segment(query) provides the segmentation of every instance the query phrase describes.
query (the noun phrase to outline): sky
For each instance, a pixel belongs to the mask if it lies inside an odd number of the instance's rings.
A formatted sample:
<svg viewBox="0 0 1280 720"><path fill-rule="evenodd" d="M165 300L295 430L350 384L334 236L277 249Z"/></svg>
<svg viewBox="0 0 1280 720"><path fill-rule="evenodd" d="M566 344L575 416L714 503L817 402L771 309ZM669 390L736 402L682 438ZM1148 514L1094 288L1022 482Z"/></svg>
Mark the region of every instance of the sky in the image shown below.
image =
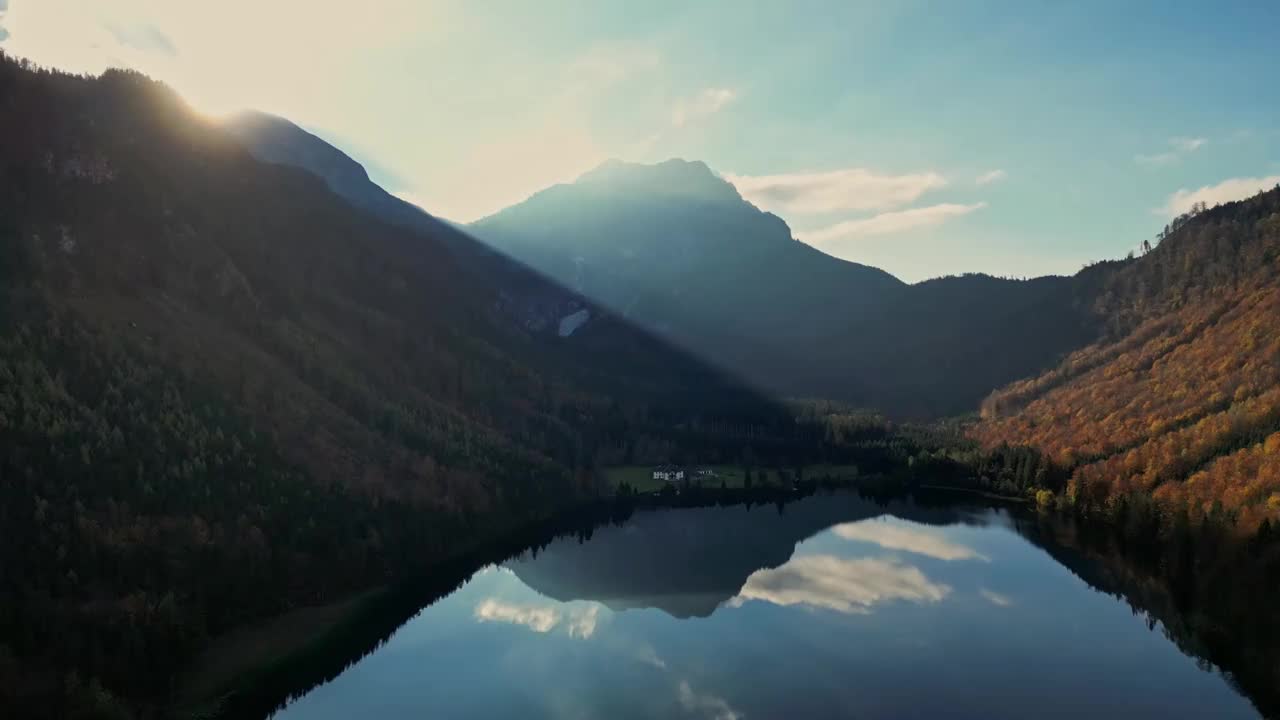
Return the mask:
<svg viewBox="0 0 1280 720"><path fill-rule="evenodd" d="M883 268L909 281L975 270L1012 277L1072 273L1089 261L1123 256L1196 201L1230 201L1280 183L1279 3L1248 1L1007 2L813 1L447 0L0 0L0 49L47 66L88 73L110 66L131 66L169 83L201 111L216 115L249 107L284 115L339 146L365 165L382 186L442 217L465 222L490 214L552 184L570 181L609 158L651 163L674 157L705 161L756 204L785 218L796 237L834 255Z"/></svg>

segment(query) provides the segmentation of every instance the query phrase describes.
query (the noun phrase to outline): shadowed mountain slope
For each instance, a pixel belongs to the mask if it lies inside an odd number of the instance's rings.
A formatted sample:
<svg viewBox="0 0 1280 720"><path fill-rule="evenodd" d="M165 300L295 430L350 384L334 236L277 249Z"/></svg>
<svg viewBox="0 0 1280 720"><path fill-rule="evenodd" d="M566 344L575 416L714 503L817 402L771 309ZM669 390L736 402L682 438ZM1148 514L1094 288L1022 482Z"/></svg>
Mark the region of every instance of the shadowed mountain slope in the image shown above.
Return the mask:
<svg viewBox="0 0 1280 720"><path fill-rule="evenodd" d="M786 409L586 300L479 246L465 248L465 236L433 220L416 228L385 221L338 195L312 173L255 159L238 138L189 110L172 92L136 73L112 70L95 79L40 70L0 57L0 195L7 198L0 225L0 702L21 716L98 716L164 704L174 672L214 634L302 605L325 602L439 560L595 494L601 463L656 462L681 453L711 461L735 459L748 443L762 460L813 448ZM339 157L326 155L333 177L363 177Z"/></svg>
<svg viewBox="0 0 1280 720"><path fill-rule="evenodd" d="M571 184L554 186L471 226L480 238L661 335L776 392L791 395L836 397L903 415L923 416L965 412L994 387L1042 368L1094 336L1092 318L1070 279L1048 277L1024 283L978 275L945 278L909 286L878 269L834 258L796 240L783 220L755 208L703 163L673 160L650 166L610 161Z"/></svg>
<svg viewBox="0 0 1280 720"><path fill-rule="evenodd" d="M936 416L971 411L990 390L1049 366L1096 337L1101 324L1091 308L1090 282L1054 277L1017 281L978 275L942 278L908 286L882 270L834 258L794 239L785 221L746 202L733 186L699 161L671 160L651 166L609 161L570 184L553 186L468 228L492 247L660 337L777 395L838 398L907 416ZM333 191L386 221L452 238L459 261L485 264L489 273L500 260L484 257L462 231L383 191L349 156L284 119L250 112L228 121L227 126L261 160L304 168L323 179Z"/></svg>

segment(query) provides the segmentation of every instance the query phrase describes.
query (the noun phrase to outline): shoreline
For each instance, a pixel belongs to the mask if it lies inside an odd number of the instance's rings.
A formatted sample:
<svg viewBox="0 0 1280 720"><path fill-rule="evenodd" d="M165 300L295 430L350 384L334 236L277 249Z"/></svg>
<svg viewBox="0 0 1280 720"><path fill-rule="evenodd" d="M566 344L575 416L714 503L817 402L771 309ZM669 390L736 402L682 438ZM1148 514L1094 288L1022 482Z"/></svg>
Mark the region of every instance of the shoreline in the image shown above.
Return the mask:
<svg viewBox="0 0 1280 720"><path fill-rule="evenodd" d="M1030 504L1030 500L1026 498L1018 496L1002 495L975 488L968 488L960 486L939 485L930 484L926 485L919 485L918 488L922 490L938 491L967 494L976 496L991 500L1022 505Z"/></svg>
<svg viewBox="0 0 1280 720"><path fill-rule="evenodd" d="M325 604L298 607L249 625L242 626L214 638L179 676L174 701L180 715L203 716L202 708L215 709L222 698L233 692L249 678L307 652L314 645L323 644L327 636L358 615L362 608L389 592L389 586L377 585Z"/></svg>
<svg viewBox="0 0 1280 720"><path fill-rule="evenodd" d="M353 637L365 637L385 624L387 637L418 609L455 590L480 567L512 557L528 546L572 532L575 525L594 524L613 513L753 502L787 502L820 491L854 490L859 483L806 484L802 487L708 488L672 495L649 493L627 497L609 494L566 509L554 516L514 529L489 541L471 545L423 569L418 576L396 583L374 586L326 604L300 607L231 631L212 640L179 676L170 707L176 717L209 718L265 717L278 704L273 688L294 684L286 679L306 667L305 675L334 677L348 665L337 658L348 658Z"/></svg>
<svg viewBox="0 0 1280 720"><path fill-rule="evenodd" d="M487 540L461 543L455 552L429 563L400 581L376 585L325 604L300 607L234 629L211 640L178 675L167 711L171 716L189 718L264 718L283 702L274 690L296 684L298 674L310 677L331 677L344 670L353 647L364 644L358 639L381 634L387 637L417 610L461 586L479 567L506 560L518 551L548 537L550 527L557 535L585 517L597 519L619 503L610 495L567 506L554 515L513 527Z"/></svg>

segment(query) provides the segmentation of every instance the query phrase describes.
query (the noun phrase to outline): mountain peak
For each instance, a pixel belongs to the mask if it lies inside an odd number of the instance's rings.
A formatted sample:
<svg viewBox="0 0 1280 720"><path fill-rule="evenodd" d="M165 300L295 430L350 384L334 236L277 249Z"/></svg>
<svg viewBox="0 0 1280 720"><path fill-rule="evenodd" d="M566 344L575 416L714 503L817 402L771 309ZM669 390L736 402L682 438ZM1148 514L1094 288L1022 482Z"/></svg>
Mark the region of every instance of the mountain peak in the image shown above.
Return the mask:
<svg viewBox="0 0 1280 720"><path fill-rule="evenodd" d="M703 161L673 158L654 164L633 163L615 159L610 159L579 177L574 185L611 192L640 193L649 195L678 196L705 202L732 203L742 202L742 198L734 187L718 175Z"/></svg>

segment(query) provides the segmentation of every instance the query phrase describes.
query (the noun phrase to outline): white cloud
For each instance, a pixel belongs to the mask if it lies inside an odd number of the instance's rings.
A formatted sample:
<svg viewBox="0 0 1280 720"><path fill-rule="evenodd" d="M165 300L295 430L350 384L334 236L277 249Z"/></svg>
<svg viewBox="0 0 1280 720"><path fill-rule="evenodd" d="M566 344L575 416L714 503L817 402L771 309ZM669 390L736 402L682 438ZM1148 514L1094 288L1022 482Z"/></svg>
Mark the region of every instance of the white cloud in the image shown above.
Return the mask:
<svg viewBox="0 0 1280 720"><path fill-rule="evenodd" d="M1179 151L1185 153L1193 152L1203 146L1208 142L1206 138L1200 137L1177 137L1170 139L1170 144Z"/></svg>
<svg viewBox="0 0 1280 720"><path fill-rule="evenodd" d="M572 638L589 639L595 632L599 618L600 606L593 604L583 607L572 607L566 613L553 606L545 605L526 605L504 602L491 597L482 601L474 610L474 617L480 622L501 622L523 626L537 633L549 633L564 623L568 634Z"/></svg>
<svg viewBox="0 0 1280 720"><path fill-rule="evenodd" d="M980 186L988 185L1002 180L1007 177L1006 171L1002 169L994 169L976 177L974 183Z"/></svg>
<svg viewBox="0 0 1280 720"><path fill-rule="evenodd" d="M671 113L671 124L676 127L683 127L690 122L699 118L715 114L737 98L737 94L734 90L727 88L706 88L693 98L677 102Z"/></svg>
<svg viewBox="0 0 1280 720"><path fill-rule="evenodd" d="M837 525L832 531L842 539L872 543L886 549L900 550L948 561L973 559L986 561L990 559L966 546L946 540L935 532L914 524L902 525L881 520L867 520Z"/></svg>
<svg viewBox="0 0 1280 720"><path fill-rule="evenodd" d="M970 204L960 204L948 203L884 213L868 218L846 221L816 230L797 233L798 239L816 247L829 247L840 243L865 237L896 233L939 225L951 219L969 214L986 207L985 202Z"/></svg>
<svg viewBox="0 0 1280 720"><path fill-rule="evenodd" d="M561 621L560 615L555 608L547 606L532 606L509 604L490 598L481 602L474 611L475 618L483 622L503 622L525 626L537 633L547 633L554 629Z"/></svg>
<svg viewBox="0 0 1280 720"><path fill-rule="evenodd" d="M712 694L695 692L687 681L683 680L679 683L678 690L679 702L686 712L699 713L712 720L738 720L746 716L731 707L725 699Z"/></svg>
<svg viewBox="0 0 1280 720"><path fill-rule="evenodd" d="M1164 206L1155 210L1156 214L1175 217L1188 211L1194 204L1202 202L1209 207L1250 197L1261 191L1270 190L1280 183L1280 174L1271 176L1248 178L1231 178L1212 185L1206 185L1194 190L1180 189L1169 196Z"/></svg>
<svg viewBox="0 0 1280 720"><path fill-rule="evenodd" d="M594 634L599 617L600 606L593 604L582 610L573 610L568 619L567 630L570 637L584 639L588 639Z"/></svg>
<svg viewBox="0 0 1280 720"><path fill-rule="evenodd" d="M1184 156L1197 150L1207 144L1208 140L1202 137L1175 137L1168 140L1169 150L1151 154L1136 154L1134 159L1138 164L1152 166L1163 166L1172 164L1178 161Z"/></svg>
<svg viewBox="0 0 1280 720"><path fill-rule="evenodd" d="M949 586L932 582L918 569L894 559L859 558L845 559L830 555L800 556L777 568L759 570L753 573L730 604L739 605L747 599L760 600L783 606L799 605L852 614L865 614L878 604L899 600L921 603L942 601L952 590Z"/></svg>
<svg viewBox="0 0 1280 720"><path fill-rule="evenodd" d="M1010 607L1014 602L1007 596L993 591L986 588L981 588L979 592L981 596L993 604L1000 607Z"/></svg>
<svg viewBox="0 0 1280 720"><path fill-rule="evenodd" d="M929 191L944 187L948 181L935 171L898 175L880 174L864 168L846 168L835 171L754 176L727 174L724 178L732 183L744 197L766 210L779 213L823 213L843 211L876 211L901 206L913 202Z"/></svg>

